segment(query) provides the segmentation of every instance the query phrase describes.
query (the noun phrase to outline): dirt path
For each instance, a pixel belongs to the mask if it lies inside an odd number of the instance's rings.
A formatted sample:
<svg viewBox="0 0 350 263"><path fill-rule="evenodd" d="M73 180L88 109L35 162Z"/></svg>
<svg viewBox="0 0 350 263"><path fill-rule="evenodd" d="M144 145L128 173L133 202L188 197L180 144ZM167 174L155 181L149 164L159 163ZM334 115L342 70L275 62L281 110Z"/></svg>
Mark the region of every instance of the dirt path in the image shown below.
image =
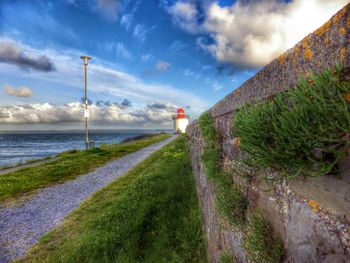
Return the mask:
<svg viewBox="0 0 350 263"><path fill-rule="evenodd" d="M99 189L113 181L144 160L157 150L177 137L172 135L172 137L144 148L138 151L111 162L85 175L81 176L74 180L57 185L48 187L44 189L23 203L20 207L12 206L8 206L0 209L0 262L8 262L20 256L35 243L43 235L59 224L63 222L64 218L75 208L79 206L84 200Z"/></svg>

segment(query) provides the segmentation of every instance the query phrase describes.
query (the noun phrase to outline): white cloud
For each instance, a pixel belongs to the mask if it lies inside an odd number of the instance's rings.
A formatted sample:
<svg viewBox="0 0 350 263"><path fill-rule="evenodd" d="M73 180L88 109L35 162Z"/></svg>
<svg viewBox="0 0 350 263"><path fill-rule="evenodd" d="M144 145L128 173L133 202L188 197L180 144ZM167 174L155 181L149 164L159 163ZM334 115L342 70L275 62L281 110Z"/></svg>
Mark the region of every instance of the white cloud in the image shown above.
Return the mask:
<svg viewBox="0 0 350 263"><path fill-rule="evenodd" d="M77 5L77 0L66 0L68 4L73 5L73 6Z"/></svg>
<svg viewBox="0 0 350 263"><path fill-rule="evenodd" d="M89 64L89 90L99 94L107 94L112 98L126 98L132 102L133 106L133 110L142 112L146 109L145 104L149 101L156 101L180 106L187 105L191 106L191 114L195 116L199 114L208 107L208 103L198 96L188 90L178 89L171 86L158 83L146 82L138 77L120 70L118 65L109 63L102 61L95 57L93 57ZM14 65L0 63L0 72L9 72L13 75L20 74L22 78L32 82L39 82L44 85L49 86L56 86L58 85L80 90L83 95L83 66L79 56L83 52L76 50L56 50L48 49L40 51L26 45L22 45L24 52L30 51L34 56L46 55L49 57L55 57L55 62L56 70L48 73L39 71L32 72L22 71ZM156 68L163 71L169 69L170 63L160 60L155 65L153 71ZM57 109L61 110L65 116L72 116L67 113L68 107L61 106L46 105L45 107ZM40 115L32 119L43 120L46 119ZM71 106L74 112L76 107ZM94 101L94 97L89 98ZM78 120L74 116L73 120ZM52 110L53 114L56 111Z"/></svg>
<svg viewBox="0 0 350 263"><path fill-rule="evenodd" d="M216 82L215 83L214 82L212 86L214 90L214 91L218 91L224 88L222 85Z"/></svg>
<svg viewBox="0 0 350 263"><path fill-rule="evenodd" d="M114 21L117 19L119 10L120 8L120 3L116 0L95 0L95 8L106 18L110 20Z"/></svg>
<svg viewBox="0 0 350 263"><path fill-rule="evenodd" d="M194 75L194 72L188 69L185 69L184 72L184 76L189 77Z"/></svg>
<svg viewBox="0 0 350 263"><path fill-rule="evenodd" d="M230 7L222 8L217 3L213 3L209 8L206 21L204 27L213 37L215 44L203 46L221 62L231 62L242 66L253 67L261 66L266 64L283 52L294 45L306 35L319 27L347 2L343 0L338 1L330 0L296 0L288 4L282 4L276 1L265 0L257 3L252 3L245 5L238 2Z"/></svg>
<svg viewBox="0 0 350 263"><path fill-rule="evenodd" d="M21 86L17 88L12 87L8 85L5 85L4 89L5 93L11 96L20 97L31 97L33 94L31 90L27 87L25 86Z"/></svg>
<svg viewBox="0 0 350 263"><path fill-rule="evenodd" d="M198 12L196 7L195 4L189 2L179 1L174 4L174 5L170 7L169 12L171 14L173 21L173 23L190 32L194 32L198 30L197 22L197 18Z"/></svg>
<svg viewBox="0 0 350 263"><path fill-rule="evenodd" d="M240 0L230 6L222 7L216 1L209 4L203 4L204 20L203 24L198 24L194 18L198 14L193 4L180 1L173 6L170 13L174 22L184 29L192 33L206 32L207 36L213 41L206 42L204 37L198 38L199 46L210 53L220 62L228 62L240 67L256 67L263 66L282 53L287 49L292 47L305 36L315 30L328 20L349 1L347 0L295 0L289 3L282 2L275 0L247 1Z"/></svg>
<svg viewBox="0 0 350 263"><path fill-rule="evenodd" d="M183 73L185 77L190 77L196 79L196 80L199 79L200 75L199 77L199 74L198 74L187 68L188 69L185 69Z"/></svg>
<svg viewBox="0 0 350 263"><path fill-rule="evenodd" d="M119 42L116 45L116 49L117 55L128 59L132 58L132 55L130 51L125 47L123 43Z"/></svg>
<svg viewBox="0 0 350 263"><path fill-rule="evenodd" d="M144 70L144 75L149 76L151 76L159 74L165 72L169 70L172 64L166 61L161 60L157 60L157 61L154 66L154 67L150 69Z"/></svg>
<svg viewBox="0 0 350 263"><path fill-rule="evenodd" d="M132 14L124 14L121 18L120 22L122 26L124 26L127 31L129 30L132 24L133 17Z"/></svg>
<svg viewBox="0 0 350 263"><path fill-rule="evenodd" d="M147 31L145 26L141 24L137 24L134 28L133 36L136 38L137 38L142 42L144 42L146 39L146 35Z"/></svg>
<svg viewBox="0 0 350 263"><path fill-rule="evenodd" d="M175 53L181 52L182 51L188 48L189 47L188 44L185 43L180 40L176 40L170 45L169 50L170 50Z"/></svg>
<svg viewBox="0 0 350 263"><path fill-rule="evenodd" d="M209 65L203 65L202 68L203 71L206 71L211 69L213 67Z"/></svg>
<svg viewBox="0 0 350 263"><path fill-rule="evenodd" d="M224 87L215 80L213 80L208 78L206 79L205 80L206 84L210 86L211 86L214 91L218 91L224 88Z"/></svg>
<svg viewBox="0 0 350 263"><path fill-rule="evenodd" d="M142 3L143 2L139 0L137 1L132 1L132 5L131 10L129 7L128 9L128 13L125 13L121 18L120 22L123 27L125 27L125 28L128 32L130 28L131 30L132 25L134 21L134 18L136 14L139 9L139 8Z"/></svg>
<svg viewBox="0 0 350 263"><path fill-rule="evenodd" d="M23 69L33 69L41 71L46 71L46 72L55 70L53 62L45 55L37 56L33 56L32 52L25 52L21 46L21 45L10 39L0 39L0 62L5 63L13 64L18 66Z"/></svg>
<svg viewBox="0 0 350 263"><path fill-rule="evenodd" d="M160 60L159 60L156 62L155 69L158 73L159 72L167 71L171 66L172 65L168 62Z"/></svg>
<svg viewBox="0 0 350 263"><path fill-rule="evenodd" d="M106 105L107 104L93 104L89 106L90 118L90 122L93 124L101 124L106 125L118 123L118 125L124 125L157 126L166 124L170 125L172 121L171 115L174 113L177 106L169 103L152 102L146 105L143 109L139 110L135 109L131 110L127 107L122 107L121 105L114 103ZM0 123L5 124L39 124L74 123L78 123L83 121L84 106L79 102L71 102L61 106L50 104L50 103L18 105L12 106L0 106Z"/></svg>
<svg viewBox="0 0 350 263"><path fill-rule="evenodd" d="M128 59L134 58L133 57L132 52L125 46L123 42L106 42L104 43L99 43L97 46L98 49L106 52L111 53L115 52L118 57L122 57Z"/></svg>
<svg viewBox="0 0 350 263"><path fill-rule="evenodd" d="M143 54L141 57L141 60L145 62L146 62L153 58L152 54L148 53L147 54Z"/></svg>

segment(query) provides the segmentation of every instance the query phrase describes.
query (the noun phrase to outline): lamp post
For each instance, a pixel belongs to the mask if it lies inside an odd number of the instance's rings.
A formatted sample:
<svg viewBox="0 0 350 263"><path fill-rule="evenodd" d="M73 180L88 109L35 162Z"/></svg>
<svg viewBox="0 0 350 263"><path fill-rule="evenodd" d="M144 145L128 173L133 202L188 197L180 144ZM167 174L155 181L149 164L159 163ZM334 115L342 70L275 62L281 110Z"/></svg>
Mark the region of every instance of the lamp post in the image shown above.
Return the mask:
<svg viewBox="0 0 350 263"><path fill-rule="evenodd" d="M85 121L85 148L88 149L89 147L88 130L88 121L89 115L88 106L87 89L87 73L88 61L92 58L88 56L82 56L80 57L83 61L85 74L85 109L84 113Z"/></svg>

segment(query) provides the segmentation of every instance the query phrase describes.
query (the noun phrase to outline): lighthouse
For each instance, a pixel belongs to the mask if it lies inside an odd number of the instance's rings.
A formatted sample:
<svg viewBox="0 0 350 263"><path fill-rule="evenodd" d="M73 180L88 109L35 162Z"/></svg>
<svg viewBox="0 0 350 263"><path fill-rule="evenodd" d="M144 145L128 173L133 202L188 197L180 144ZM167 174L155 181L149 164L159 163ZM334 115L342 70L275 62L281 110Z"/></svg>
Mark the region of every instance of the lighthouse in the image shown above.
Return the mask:
<svg viewBox="0 0 350 263"><path fill-rule="evenodd" d="M185 112L183 108L178 108L175 115L173 115L174 125L175 131L179 133L185 133L186 127L188 126L189 120L189 116L184 114L186 113Z"/></svg>

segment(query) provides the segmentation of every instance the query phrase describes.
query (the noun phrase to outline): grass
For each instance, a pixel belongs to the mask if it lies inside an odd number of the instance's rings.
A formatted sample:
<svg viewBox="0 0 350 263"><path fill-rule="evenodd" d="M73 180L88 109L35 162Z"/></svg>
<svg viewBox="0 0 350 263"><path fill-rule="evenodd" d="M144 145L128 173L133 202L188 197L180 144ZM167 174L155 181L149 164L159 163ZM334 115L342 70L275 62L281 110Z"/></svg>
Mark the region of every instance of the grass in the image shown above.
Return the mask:
<svg viewBox="0 0 350 263"><path fill-rule="evenodd" d="M109 145L104 145L100 147L85 151L83 150L71 150L57 155L60 157L58 160L33 167L24 168L7 174L0 175L0 201L11 198L15 198L22 194L31 192L34 190L53 184L76 178L78 176L93 170L111 160L119 158L125 155L136 151L142 148L165 139L171 135L163 134L140 140L138 140L123 144Z"/></svg>
<svg viewBox="0 0 350 263"><path fill-rule="evenodd" d="M251 166L264 169L270 167L281 172L281 176L291 178L301 176L321 176L327 174L334 174L338 173L337 163L346 153L349 149L350 143L350 114L349 110L350 94L350 81L342 79L342 68L338 66L333 70L326 70L307 79L302 79L294 89L279 94L271 101L266 101L260 104L248 105L239 110L235 115L233 125L234 131L241 139L241 150L249 154L248 162Z"/></svg>
<svg viewBox="0 0 350 263"><path fill-rule="evenodd" d="M236 226L242 226L245 222L245 212L248 205L248 201L245 195L241 189L233 182L232 178L228 178L224 181L220 181L217 185L216 202L216 206L222 217L226 219L230 224ZM228 173L225 177L232 177L232 173Z"/></svg>
<svg viewBox="0 0 350 263"><path fill-rule="evenodd" d="M237 187L233 180L234 171L230 173L222 171L221 160L220 136L215 127L214 120L209 112L204 112L199 119L199 125L205 144L203 148L203 153L201 157L201 160L206 169L206 175L215 183L217 191L216 198L216 206L222 217L226 219L231 225L243 225L245 218L245 211L248 204L247 198L239 187Z"/></svg>
<svg viewBox="0 0 350 263"><path fill-rule="evenodd" d="M35 163L44 161L52 159L56 157L57 156L53 155L51 156L47 156L45 157L32 159L25 161L20 162L12 164L0 166L0 171L3 170L12 168L16 168L16 167L25 165Z"/></svg>
<svg viewBox="0 0 350 263"><path fill-rule="evenodd" d="M236 261L233 255L231 254L227 251L222 251L220 255L219 263L235 263Z"/></svg>
<svg viewBox="0 0 350 263"><path fill-rule="evenodd" d="M195 185L190 158L188 154L184 137L180 137L154 154L125 175L96 193L69 216L61 226L42 238L39 242L26 256L17 262L119 262L206 262L201 222Z"/></svg>
<svg viewBox="0 0 350 263"><path fill-rule="evenodd" d="M200 116L199 121L199 125L205 144L203 148L203 153L201 159L206 168L206 175L215 181L220 179L219 173L221 169L220 164L221 159L220 144L220 136L216 129L214 124L214 120L210 114L210 112L205 112Z"/></svg>
<svg viewBox="0 0 350 263"><path fill-rule="evenodd" d="M250 262L265 263L280 263L283 255L283 248L281 242L271 234L271 229L267 222L259 212L255 212L247 223L245 212L248 206L248 201L246 195L234 181L234 176L240 176L248 172L245 165L241 163L241 159L233 160L232 172L222 171L221 162L220 136L215 127L214 120L208 111L199 117L199 126L205 143L201 160L205 167L207 176L215 183L216 189L216 207L223 218L231 225L236 227L245 232L245 238L243 246L247 252ZM235 258L227 252L223 252L220 256L220 262L224 263L229 262L235 262ZM264 112L257 113L264 115Z"/></svg>
<svg viewBox="0 0 350 263"><path fill-rule="evenodd" d="M283 247L281 241L277 238L272 235L270 227L267 222L263 217L259 211L255 211L250 218L244 242L244 247L248 254L249 262L258 263L278 263L282 261L283 253Z"/></svg>

